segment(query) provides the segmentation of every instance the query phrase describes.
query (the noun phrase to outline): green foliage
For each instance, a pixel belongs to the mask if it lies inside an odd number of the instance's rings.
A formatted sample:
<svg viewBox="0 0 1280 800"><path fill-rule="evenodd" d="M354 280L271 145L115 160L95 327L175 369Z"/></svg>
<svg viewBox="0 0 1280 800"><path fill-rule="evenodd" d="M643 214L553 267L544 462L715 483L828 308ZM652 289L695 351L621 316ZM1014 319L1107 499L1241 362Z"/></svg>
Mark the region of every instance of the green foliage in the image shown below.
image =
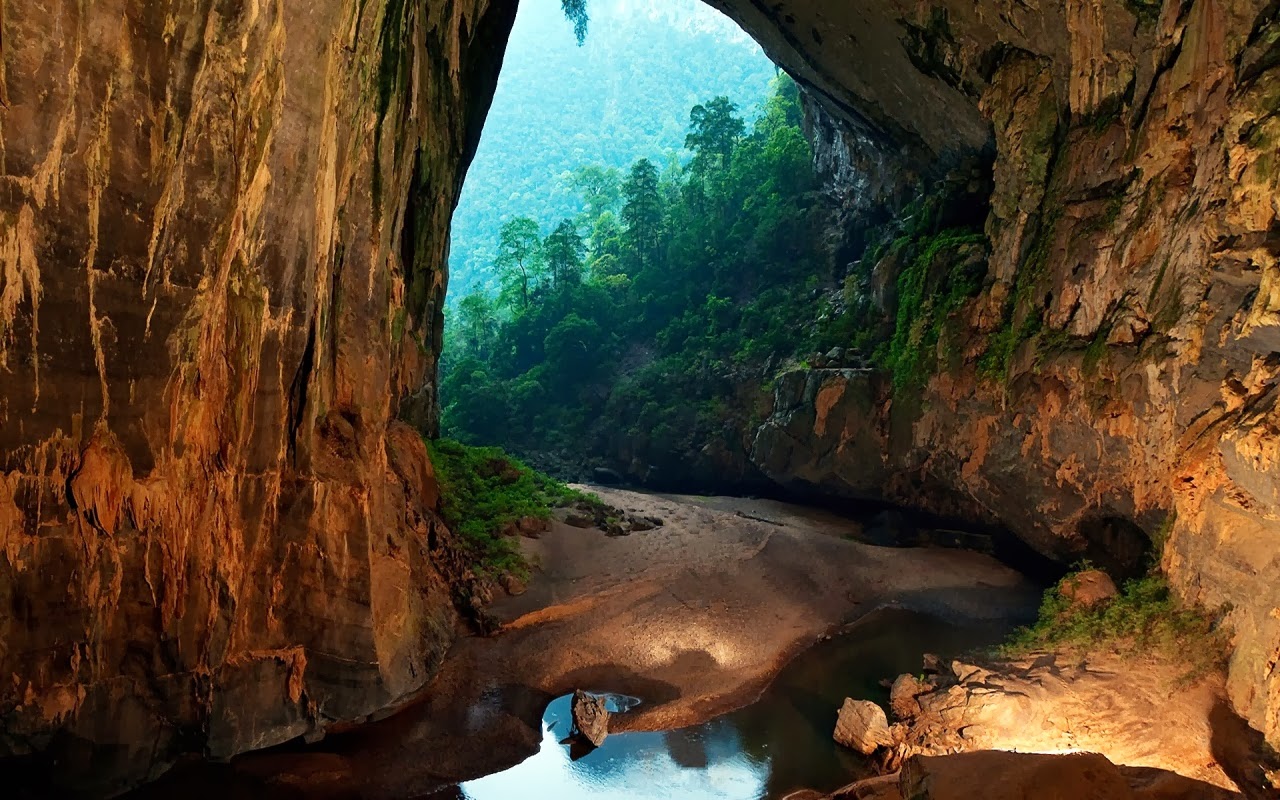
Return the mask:
<svg viewBox="0 0 1280 800"><path fill-rule="evenodd" d="M541 246L539 226L536 220L526 217L516 217L505 223L500 230L497 257L494 262L495 270L500 278L505 295L518 297L522 307L527 308L531 301L531 296L545 272L545 261Z"/></svg>
<svg viewBox="0 0 1280 800"><path fill-rule="evenodd" d="M839 316L821 296L819 275L826 263L816 251L814 176L794 83L781 79L761 118L749 130L723 96L701 105L702 113L691 115L692 160L702 159L697 170L686 169L677 155L663 171L649 158L638 159L621 177L603 166L574 172L586 198L592 233L584 243L575 220L563 219L544 240L532 219L516 217L503 225L493 269L508 289L489 306L469 295L446 312L445 350L441 364L442 428L451 436L471 444L503 444L525 451L592 450L591 443L627 430L672 453L733 427L735 415L753 413L731 396L740 370L764 371L816 342L814 315ZM491 337L488 310L498 319Z"/></svg>
<svg viewBox="0 0 1280 800"><path fill-rule="evenodd" d="M1019 657L1040 649L1059 648L1090 650L1109 647L1123 653L1148 653L1183 664L1186 668L1185 680L1192 681L1224 665L1229 641L1228 632L1215 621L1222 614L1212 615L1202 608L1185 606L1173 594L1162 575L1152 575L1125 583L1119 595L1110 601L1091 607L1075 604L1064 594L1063 587L1074 578L1074 573L1045 593L1036 624L1018 631L1004 649L1004 656Z"/></svg>
<svg viewBox="0 0 1280 800"><path fill-rule="evenodd" d="M580 47L555 3L522 2L505 54L500 82L454 216L450 261L450 286L459 298L478 288L494 293L498 287L490 268L501 223L516 215L536 219L547 233L561 218L575 221L584 235L590 232L600 209L618 210L616 203L585 190L576 171L585 164L621 176L636 159L648 157L662 170L667 153L683 148L690 107L711 97L728 96L751 117L768 94L776 69L756 43L730 21L699 0L668 0L655 4L613 0L589 0L591 34ZM389 42L402 49L406 34L396 29L399 39Z"/></svg>
<svg viewBox="0 0 1280 800"><path fill-rule="evenodd" d="M1017 271L1013 289L1005 308L1001 327L989 337L987 347L979 362L979 373L990 380L1007 380L1014 357L1021 346L1039 333L1043 327L1042 302L1037 294L1044 280L1052 251L1057 225L1062 215L1062 209L1056 206L1043 216L1030 252Z"/></svg>
<svg viewBox="0 0 1280 800"><path fill-rule="evenodd" d="M720 95L704 105L694 106L690 113L690 129L685 140L685 147L694 154L690 164L691 171L700 176L729 166L733 152L745 130L745 124L737 115L737 106L726 97Z"/></svg>
<svg viewBox="0 0 1280 800"><path fill-rule="evenodd" d="M935 369L938 346L943 327L951 315L981 288L985 262L978 262L979 270L967 270L959 268L973 247L985 247L985 235L965 229L951 229L914 241L902 240L917 250L916 255L899 274L897 310L894 332L888 347L887 365L892 372L895 389L899 391L920 388Z"/></svg>
<svg viewBox="0 0 1280 800"><path fill-rule="evenodd" d="M565 16L573 25L574 36L579 47L585 42L589 18L586 8L586 0L561 0L562 10Z"/></svg>
<svg viewBox="0 0 1280 800"><path fill-rule="evenodd" d="M494 575L509 573L527 577L527 568L512 532L513 526L524 518L550 519L552 509L578 502L598 504L598 499L575 490L532 469L495 447L470 447L454 440L441 439L427 442L433 465L442 489L444 521L470 551L481 568Z"/></svg>

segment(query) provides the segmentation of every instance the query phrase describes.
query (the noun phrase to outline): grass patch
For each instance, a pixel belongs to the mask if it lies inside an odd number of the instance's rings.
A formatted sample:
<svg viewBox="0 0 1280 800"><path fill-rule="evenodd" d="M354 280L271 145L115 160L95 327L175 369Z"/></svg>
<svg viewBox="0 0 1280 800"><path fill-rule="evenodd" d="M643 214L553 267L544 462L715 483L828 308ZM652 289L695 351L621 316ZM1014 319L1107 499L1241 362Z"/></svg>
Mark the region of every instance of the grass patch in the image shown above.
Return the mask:
<svg viewBox="0 0 1280 800"><path fill-rule="evenodd" d="M549 519L553 509L580 502L595 506L601 503L598 498L573 489L529 467L497 447L472 447L453 440L441 439L427 443L442 493L444 521L474 556L478 570L495 577L508 573L527 579L528 567L520 552L516 537L509 534L514 524L525 518Z"/></svg>
<svg viewBox="0 0 1280 800"><path fill-rule="evenodd" d="M1186 666L1183 682L1190 683L1225 666L1229 634L1218 622L1226 608L1215 614L1199 607L1185 605L1174 596L1163 576L1153 575L1127 582L1114 599L1094 607L1086 607L1072 603L1061 591L1062 586L1073 578L1074 573L1045 593L1036 623L1019 630L1001 650L1002 657L1018 658L1042 649L1090 649L1110 648L1121 653L1149 653Z"/></svg>

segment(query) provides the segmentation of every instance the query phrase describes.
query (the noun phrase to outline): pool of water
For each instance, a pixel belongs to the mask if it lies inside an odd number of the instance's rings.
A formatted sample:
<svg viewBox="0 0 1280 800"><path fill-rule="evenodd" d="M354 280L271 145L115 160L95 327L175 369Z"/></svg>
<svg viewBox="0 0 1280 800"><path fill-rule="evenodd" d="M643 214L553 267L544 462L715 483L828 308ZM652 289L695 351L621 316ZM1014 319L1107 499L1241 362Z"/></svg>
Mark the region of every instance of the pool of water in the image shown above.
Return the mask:
<svg viewBox="0 0 1280 800"><path fill-rule="evenodd" d="M835 744L831 737L839 707L846 696L887 702L889 692L879 683L903 672L918 672L925 651L948 657L998 642L1008 630L994 626L960 625L909 612L892 610L877 613L848 632L818 644L792 661L756 703L705 723L671 731L611 734L599 749L564 742L572 727L569 696L552 701L543 716L540 752L512 768L453 788L438 797L471 800L508 800L514 797L553 797L559 800L673 800L773 800L802 787L828 792L871 772L870 762ZM606 692L609 687L583 687Z"/></svg>

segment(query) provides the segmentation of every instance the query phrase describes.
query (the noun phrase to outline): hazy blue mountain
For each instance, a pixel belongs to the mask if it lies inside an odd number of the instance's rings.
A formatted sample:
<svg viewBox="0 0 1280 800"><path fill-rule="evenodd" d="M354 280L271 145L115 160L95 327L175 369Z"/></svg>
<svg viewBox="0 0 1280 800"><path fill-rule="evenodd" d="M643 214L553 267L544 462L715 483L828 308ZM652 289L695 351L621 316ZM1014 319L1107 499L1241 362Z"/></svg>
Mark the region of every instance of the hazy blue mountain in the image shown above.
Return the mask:
<svg viewBox="0 0 1280 800"><path fill-rule="evenodd" d="M719 95L729 96L750 119L768 92L776 69L756 44L732 22L697 0L589 0L590 27L584 45L579 47L557 0L523 0L489 117L454 218L451 270L450 299L458 299L472 289L497 284L488 269L495 253L499 227L512 216L529 216L541 222L544 236L563 218L575 216L583 207L567 178L574 169L591 163L624 170L638 158L649 157L661 166L684 144L690 107Z"/></svg>

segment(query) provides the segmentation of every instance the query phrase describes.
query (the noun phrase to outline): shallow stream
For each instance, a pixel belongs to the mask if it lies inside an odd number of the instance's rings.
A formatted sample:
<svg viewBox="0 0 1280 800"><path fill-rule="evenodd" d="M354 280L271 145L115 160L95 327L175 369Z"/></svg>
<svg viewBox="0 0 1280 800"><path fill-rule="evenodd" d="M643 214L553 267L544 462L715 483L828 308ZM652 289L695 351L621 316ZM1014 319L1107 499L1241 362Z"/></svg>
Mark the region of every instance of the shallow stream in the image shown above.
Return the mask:
<svg viewBox="0 0 1280 800"><path fill-rule="evenodd" d="M774 800L802 787L828 792L871 772L870 762L835 744L831 737L839 707L846 696L887 702L889 692L880 683L901 673L919 671L926 651L946 657L999 642L1008 629L987 625L961 625L906 611L888 610L872 615L848 632L819 643L794 659L756 703L704 723L672 731L611 734L596 750L563 743L572 728L568 695L552 701L543 715L543 736L540 751L515 767L455 787L437 797L462 800L510 800L517 797L545 797L560 800ZM604 686L582 688L607 692Z"/></svg>

